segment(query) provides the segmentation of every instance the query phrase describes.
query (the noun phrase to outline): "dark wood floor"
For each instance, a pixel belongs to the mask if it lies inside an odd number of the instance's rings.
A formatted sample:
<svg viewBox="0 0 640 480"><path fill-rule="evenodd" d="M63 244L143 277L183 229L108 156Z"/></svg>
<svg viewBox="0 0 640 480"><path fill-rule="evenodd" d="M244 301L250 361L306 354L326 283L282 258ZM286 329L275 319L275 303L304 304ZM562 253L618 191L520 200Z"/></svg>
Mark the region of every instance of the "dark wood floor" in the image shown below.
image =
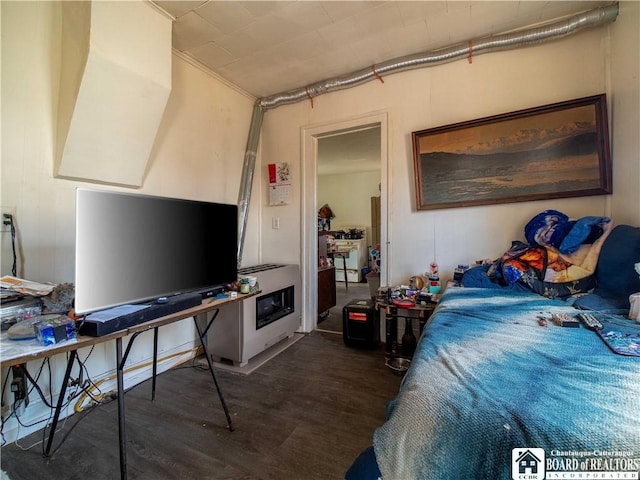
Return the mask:
<svg viewBox="0 0 640 480"><path fill-rule="evenodd" d="M201 368L177 368L159 375L155 402L150 401L150 380L126 393L128 479L218 479L233 480L340 479L358 453L371 444L374 429L383 422L386 404L397 391L400 379L385 368L382 351L361 350L344 347L341 335L313 332L248 376L217 369L216 373L233 419L235 431L228 432L223 411L215 392L209 371ZM41 445L24 452L13 444L3 446L1 454L2 468L12 480L83 479L119 479L117 401L96 408L81 420L51 458L43 458ZM81 415L74 415L56 437L56 445ZM43 436L37 433L20 440L20 445L30 445Z"/></svg>

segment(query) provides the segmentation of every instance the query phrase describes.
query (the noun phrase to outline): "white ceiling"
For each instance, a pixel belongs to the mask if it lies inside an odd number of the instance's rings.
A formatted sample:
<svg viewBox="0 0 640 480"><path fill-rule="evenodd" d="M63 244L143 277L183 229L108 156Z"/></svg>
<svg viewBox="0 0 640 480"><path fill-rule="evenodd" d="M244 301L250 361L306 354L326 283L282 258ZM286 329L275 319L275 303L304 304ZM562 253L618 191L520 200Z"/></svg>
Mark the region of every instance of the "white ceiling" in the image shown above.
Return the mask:
<svg viewBox="0 0 640 480"><path fill-rule="evenodd" d="M213 72L258 98L305 86L328 78L332 78L408 54L431 51L465 41L533 25L594 8L612 2L580 1L354 1L290 1L182 0L176 1L154 0L155 4L175 18L173 29L173 47Z"/></svg>
<svg viewBox="0 0 640 480"><path fill-rule="evenodd" d="M154 0L155 4L174 17L172 47L193 61L257 98L280 93L353 72L378 63L414 53L427 52L470 40L543 23L611 3L599 1L413 1L279 0L275 1L207 0L182 0L176 1ZM319 146L318 175L379 169L380 132L373 129L322 139Z"/></svg>
<svg viewBox="0 0 640 480"><path fill-rule="evenodd" d="M380 171L381 166L380 150L381 146L381 130L379 126L322 138L318 141L317 164L317 176L358 172Z"/></svg>

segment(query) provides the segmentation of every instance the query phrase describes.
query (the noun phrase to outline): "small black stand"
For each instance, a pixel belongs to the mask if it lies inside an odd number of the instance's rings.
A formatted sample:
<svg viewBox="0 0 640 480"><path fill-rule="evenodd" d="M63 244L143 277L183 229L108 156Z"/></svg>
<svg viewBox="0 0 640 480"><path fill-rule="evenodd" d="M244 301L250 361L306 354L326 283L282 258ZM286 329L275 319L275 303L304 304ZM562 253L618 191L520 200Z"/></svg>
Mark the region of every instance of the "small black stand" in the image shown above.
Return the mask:
<svg viewBox="0 0 640 480"><path fill-rule="evenodd" d="M407 358L411 358L415 352L417 341L415 336L413 332L412 321L412 317L405 317L405 330L401 340L401 345L402 355Z"/></svg>

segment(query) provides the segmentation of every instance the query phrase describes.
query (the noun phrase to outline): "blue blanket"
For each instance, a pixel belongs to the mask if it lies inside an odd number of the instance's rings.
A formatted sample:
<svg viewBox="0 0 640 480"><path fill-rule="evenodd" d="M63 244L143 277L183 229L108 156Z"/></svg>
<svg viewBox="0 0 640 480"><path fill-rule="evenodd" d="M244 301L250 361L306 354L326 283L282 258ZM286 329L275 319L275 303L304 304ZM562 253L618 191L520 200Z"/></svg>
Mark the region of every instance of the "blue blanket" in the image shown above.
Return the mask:
<svg viewBox="0 0 640 480"><path fill-rule="evenodd" d="M621 459L626 458L624 468L640 469L640 358L615 355L595 333L584 328L564 328L550 322L541 327L538 317L577 312L562 301L547 299L536 294L488 289L462 288L446 291L420 341L410 369L404 379L399 393L389 406L388 421L375 432L373 445L378 465L385 480L411 480L512 479L515 457L532 448L545 452L547 473L581 465L568 462L605 452L619 463L603 465L622 467ZM597 467L593 462L586 467Z"/></svg>

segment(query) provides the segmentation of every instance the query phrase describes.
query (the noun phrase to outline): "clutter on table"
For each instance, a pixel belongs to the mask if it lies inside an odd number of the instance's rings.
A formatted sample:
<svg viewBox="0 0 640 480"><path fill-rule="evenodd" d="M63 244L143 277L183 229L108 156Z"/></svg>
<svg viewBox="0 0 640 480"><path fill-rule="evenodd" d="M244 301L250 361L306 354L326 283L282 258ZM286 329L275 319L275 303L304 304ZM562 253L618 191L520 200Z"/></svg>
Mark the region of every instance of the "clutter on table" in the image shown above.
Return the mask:
<svg viewBox="0 0 640 480"><path fill-rule="evenodd" d="M401 284L399 285L379 288L376 297L377 302L402 308L411 308L417 305L425 306L431 303L437 303L439 299L440 295L428 291L428 286L421 289L414 288L410 285L405 285Z"/></svg>
<svg viewBox="0 0 640 480"><path fill-rule="evenodd" d="M3 296L6 292L7 296L11 292L27 295L38 296L43 296L49 294L55 287L55 285L49 284L44 284L27 280L12 276L7 275L0 278L0 285L3 290Z"/></svg>
<svg viewBox="0 0 640 480"><path fill-rule="evenodd" d="M402 308L410 308L417 305L425 305L438 302L442 288L438 270L438 266L436 262L431 262L429 271L422 275L415 275L410 277L408 285L403 284L378 288L377 297L378 302Z"/></svg>

